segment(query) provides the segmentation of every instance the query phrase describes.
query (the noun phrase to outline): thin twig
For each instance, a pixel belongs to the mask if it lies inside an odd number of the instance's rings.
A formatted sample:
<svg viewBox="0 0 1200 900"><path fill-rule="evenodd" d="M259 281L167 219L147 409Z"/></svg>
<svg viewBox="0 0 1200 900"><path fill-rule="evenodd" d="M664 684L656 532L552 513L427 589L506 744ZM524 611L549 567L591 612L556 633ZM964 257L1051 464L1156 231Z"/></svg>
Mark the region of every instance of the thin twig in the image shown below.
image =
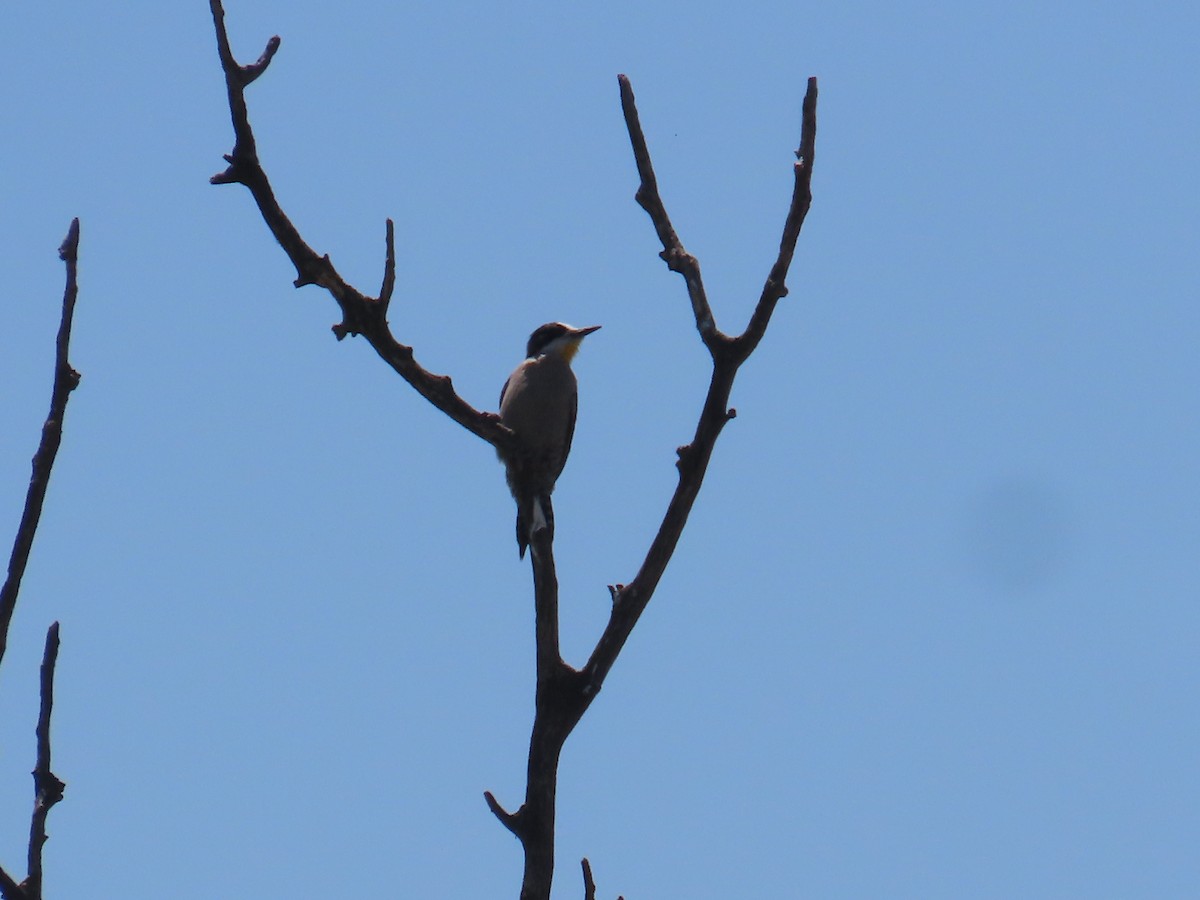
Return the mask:
<svg viewBox="0 0 1200 900"><path fill-rule="evenodd" d="M764 335L771 316L778 301L787 295L786 279L800 231L811 204L811 178L815 156L816 114L818 91L816 78L809 78L802 108L802 133L800 145L795 154L793 195L781 238L779 254L766 281L759 301L743 334L735 340L736 355L743 360L751 354Z"/></svg>
<svg viewBox="0 0 1200 900"><path fill-rule="evenodd" d="M490 791L484 791L485 800L490 810L504 826L520 839L522 836L520 810L516 814L510 813L502 807Z"/></svg>
<svg viewBox="0 0 1200 900"><path fill-rule="evenodd" d="M33 900L40 900L42 893L42 850L47 838L46 823L49 810L64 797L65 784L51 772L50 722L53 705L54 675L59 645L59 622L54 622L48 630L41 671L41 703L37 730L37 759L33 774L35 785L35 801L31 824L28 859L28 875L24 887L27 896Z"/></svg>
<svg viewBox="0 0 1200 900"><path fill-rule="evenodd" d="M585 856L581 861L585 891L585 895L584 900L595 900L596 896L596 887L589 861Z"/></svg>
<svg viewBox="0 0 1200 900"><path fill-rule="evenodd" d="M646 141L641 126L630 81L624 74L618 76L622 106L641 183L634 198L650 216L664 250L660 255L670 270L680 273L685 279L698 330L705 344L714 356L728 339L717 330L701 277L698 260L685 250L670 220L660 196Z"/></svg>
<svg viewBox="0 0 1200 900"><path fill-rule="evenodd" d="M66 238L59 249L59 255L66 265L66 278L61 319L56 341L55 372L49 414L43 426L41 439L32 461L32 476L9 563L7 579L0 591L0 661L6 651L8 631L40 518L52 468L61 442L66 405L71 391L79 384L80 376L68 362L69 341L77 292L77 262L79 238L79 218L72 221Z"/></svg>
<svg viewBox="0 0 1200 900"><path fill-rule="evenodd" d="M385 315L393 294L395 283L395 268L396 262L394 240L394 223L389 217L386 221L385 237L386 251L384 276L379 297L379 302L383 308Z"/></svg>

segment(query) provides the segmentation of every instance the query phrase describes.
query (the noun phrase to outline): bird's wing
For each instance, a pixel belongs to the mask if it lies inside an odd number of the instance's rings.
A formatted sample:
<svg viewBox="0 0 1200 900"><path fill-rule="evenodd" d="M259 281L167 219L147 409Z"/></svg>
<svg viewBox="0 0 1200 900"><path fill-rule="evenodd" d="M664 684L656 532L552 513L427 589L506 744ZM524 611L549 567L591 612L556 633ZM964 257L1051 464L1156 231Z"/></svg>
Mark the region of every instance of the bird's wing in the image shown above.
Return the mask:
<svg viewBox="0 0 1200 900"><path fill-rule="evenodd" d="M562 455L559 461L555 475L555 481L562 472L570 452L574 433L577 415L577 395L572 394L566 425Z"/></svg>
<svg viewBox="0 0 1200 900"><path fill-rule="evenodd" d="M528 380L532 360L525 360L515 368L506 380L501 390L498 407L503 415L503 404L509 389Z"/></svg>

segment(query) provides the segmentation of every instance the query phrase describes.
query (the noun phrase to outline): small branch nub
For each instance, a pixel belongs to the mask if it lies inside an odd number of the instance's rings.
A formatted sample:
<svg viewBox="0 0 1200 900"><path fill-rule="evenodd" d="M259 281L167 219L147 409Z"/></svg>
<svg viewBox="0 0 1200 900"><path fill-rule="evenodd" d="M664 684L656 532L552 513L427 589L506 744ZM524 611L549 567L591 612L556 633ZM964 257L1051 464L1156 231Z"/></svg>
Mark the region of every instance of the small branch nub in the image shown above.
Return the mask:
<svg viewBox="0 0 1200 900"><path fill-rule="evenodd" d="M510 813L501 806L490 791L484 791L484 798L490 810L504 826L518 838L522 838L522 832L520 828L521 820L520 810L516 813Z"/></svg>
<svg viewBox="0 0 1200 900"><path fill-rule="evenodd" d="M238 67L241 81L243 87L251 83L264 73L281 44L281 36L275 35L269 39L263 52L256 62Z"/></svg>

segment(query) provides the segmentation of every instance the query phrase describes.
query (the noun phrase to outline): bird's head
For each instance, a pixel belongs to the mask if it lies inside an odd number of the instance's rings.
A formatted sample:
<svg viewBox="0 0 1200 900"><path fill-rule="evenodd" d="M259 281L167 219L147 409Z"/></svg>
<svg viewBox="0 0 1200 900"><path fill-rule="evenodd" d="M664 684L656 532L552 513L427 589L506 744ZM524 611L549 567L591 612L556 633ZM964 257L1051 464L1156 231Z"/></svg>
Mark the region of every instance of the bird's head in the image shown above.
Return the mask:
<svg viewBox="0 0 1200 900"><path fill-rule="evenodd" d="M577 353L584 337L600 328L599 325L580 328L575 328L560 322L553 322L542 325L531 334L527 346L527 358L531 359L550 354L556 354L569 363Z"/></svg>

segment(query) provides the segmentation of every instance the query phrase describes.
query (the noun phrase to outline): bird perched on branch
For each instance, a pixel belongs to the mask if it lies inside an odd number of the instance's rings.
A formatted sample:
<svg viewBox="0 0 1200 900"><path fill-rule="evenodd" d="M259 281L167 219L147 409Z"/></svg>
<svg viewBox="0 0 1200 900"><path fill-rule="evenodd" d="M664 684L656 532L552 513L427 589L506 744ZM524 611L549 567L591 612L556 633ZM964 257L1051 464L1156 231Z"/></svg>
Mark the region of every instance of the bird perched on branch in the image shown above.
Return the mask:
<svg viewBox="0 0 1200 900"><path fill-rule="evenodd" d="M511 456L501 456L506 467L508 484L517 503L516 535L521 558L535 533L545 528L553 539L554 519L550 496L563 469L571 447L577 412L577 381L570 365L584 337L601 327L574 328L558 321L540 326L531 334L527 345L526 358L511 374L503 387L500 398L500 417L518 438L518 448Z"/></svg>

